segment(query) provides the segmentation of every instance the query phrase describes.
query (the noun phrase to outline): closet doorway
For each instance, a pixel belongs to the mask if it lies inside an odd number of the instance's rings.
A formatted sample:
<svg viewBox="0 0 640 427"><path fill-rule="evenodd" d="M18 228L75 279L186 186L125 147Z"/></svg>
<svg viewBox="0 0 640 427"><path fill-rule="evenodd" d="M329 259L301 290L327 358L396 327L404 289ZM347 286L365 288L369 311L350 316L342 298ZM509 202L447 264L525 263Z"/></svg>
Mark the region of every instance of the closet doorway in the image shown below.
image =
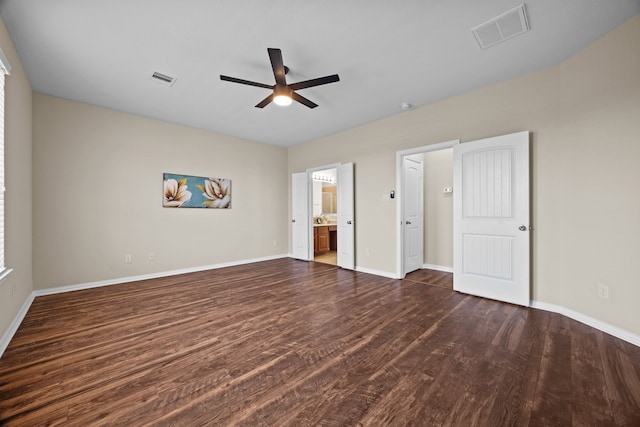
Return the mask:
<svg viewBox="0 0 640 427"><path fill-rule="evenodd" d="M397 231L397 239L398 255L397 262L399 277L404 278L406 274L417 269L429 269L453 273L453 167L452 147L459 144L459 140L455 140L397 152L397 184L398 192L397 214L400 219Z"/></svg>

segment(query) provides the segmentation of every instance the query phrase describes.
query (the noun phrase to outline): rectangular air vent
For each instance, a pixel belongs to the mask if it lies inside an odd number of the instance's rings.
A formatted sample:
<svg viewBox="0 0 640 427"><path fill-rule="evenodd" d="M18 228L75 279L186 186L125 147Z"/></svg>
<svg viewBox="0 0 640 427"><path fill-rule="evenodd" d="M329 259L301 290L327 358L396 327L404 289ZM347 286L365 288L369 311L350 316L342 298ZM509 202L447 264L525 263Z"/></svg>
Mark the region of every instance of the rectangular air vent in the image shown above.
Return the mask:
<svg viewBox="0 0 640 427"><path fill-rule="evenodd" d="M166 85L171 86L175 83L176 79L176 78L157 72L154 72L151 77L153 81Z"/></svg>
<svg viewBox="0 0 640 427"><path fill-rule="evenodd" d="M471 29L477 41L482 49L486 48L529 31L528 23L525 11L524 4L515 8L476 27Z"/></svg>

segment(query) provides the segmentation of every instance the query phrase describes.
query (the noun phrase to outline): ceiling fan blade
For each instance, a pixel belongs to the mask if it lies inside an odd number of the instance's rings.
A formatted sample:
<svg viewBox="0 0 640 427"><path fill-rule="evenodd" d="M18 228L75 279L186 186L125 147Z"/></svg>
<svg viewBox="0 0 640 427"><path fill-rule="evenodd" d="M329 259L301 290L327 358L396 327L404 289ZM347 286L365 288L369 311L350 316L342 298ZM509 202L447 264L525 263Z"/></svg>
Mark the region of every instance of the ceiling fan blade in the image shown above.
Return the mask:
<svg viewBox="0 0 640 427"><path fill-rule="evenodd" d="M293 91L316 86L331 83L339 81L339 76L336 74L332 75L299 82L294 83L289 85L289 86Z"/></svg>
<svg viewBox="0 0 640 427"><path fill-rule="evenodd" d="M258 108L263 108L267 105L273 101L274 95L275 94L271 94L268 96L254 107Z"/></svg>
<svg viewBox="0 0 640 427"><path fill-rule="evenodd" d="M314 108L318 106L318 105L306 98L300 95L295 92L292 92L292 99L293 99L310 108Z"/></svg>
<svg viewBox="0 0 640 427"><path fill-rule="evenodd" d="M283 62L282 54L280 49L272 48L268 48L268 52L270 59L275 79L277 85L286 86L285 69Z"/></svg>
<svg viewBox="0 0 640 427"><path fill-rule="evenodd" d="M256 82L240 79L223 75L220 75L220 79L224 81L226 81L243 84L253 86L269 89L273 89L274 86Z"/></svg>

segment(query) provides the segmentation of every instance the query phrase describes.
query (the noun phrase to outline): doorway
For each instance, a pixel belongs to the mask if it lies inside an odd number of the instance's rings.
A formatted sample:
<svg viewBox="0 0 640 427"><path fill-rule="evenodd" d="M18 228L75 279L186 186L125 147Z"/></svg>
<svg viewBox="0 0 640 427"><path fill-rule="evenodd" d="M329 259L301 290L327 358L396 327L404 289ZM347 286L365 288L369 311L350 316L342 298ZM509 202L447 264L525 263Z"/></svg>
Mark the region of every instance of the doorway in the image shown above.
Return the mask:
<svg viewBox="0 0 640 427"><path fill-rule="evenodd" d="M452 236L453 258L453 290L518 305L528 306L530 302L530 292L529 179L529 131L524 131L501 136L472 141L461 145L458 141L433 145L397 153L398 217L398 270L400 278L404 278L411 267L410 258L404 245L408 206L406 198L410 196L403 186L403 164L406 156L452 148L453 156L453 185L442 189L443 193L453 193L453 233L445 233Z"/></svg>
<svg viewBox="0 0 640 427"><path fill-rule="evenodd" d="M400 278L404 278L407 273L424 268L451 273L453 269L453 162L452 147L459 144L459 139L437 144L397 152L397 181L398 195L397 214L400 219L397 231L397 245L399 249L397 263Z"/></svg>
<svg viewBox="0 0 640 427"><path fill-rule="evenodd" d="M331 168L311 172L312 186L312 197L313 251L313 261L333 265L337 265L338 244L337 233L337 221L338 203L337 192L338 180L336 168Z"/></svg>
<svg viewBox="0 0 640 427"><path fill-rule="evenodd" d="M291 178L292 192L292 221L292 258L308 261L314 261L314 217L316 226L335 227L335 244L337 261L336 265L344 269L355 270L355 265L354 186L354 163L342 163L309 169L305 172L293 173ZM327 210L331 210L332 202L337 213L327 212L322 216L322 201L317 201L320 212L319 218L313 215L313 172L336 168L336 197L326 196L328 205ZM334 230L327 229L326 240L329 248L331 248L331 236ZM334 214L336 219L333 224Z"/></svg>

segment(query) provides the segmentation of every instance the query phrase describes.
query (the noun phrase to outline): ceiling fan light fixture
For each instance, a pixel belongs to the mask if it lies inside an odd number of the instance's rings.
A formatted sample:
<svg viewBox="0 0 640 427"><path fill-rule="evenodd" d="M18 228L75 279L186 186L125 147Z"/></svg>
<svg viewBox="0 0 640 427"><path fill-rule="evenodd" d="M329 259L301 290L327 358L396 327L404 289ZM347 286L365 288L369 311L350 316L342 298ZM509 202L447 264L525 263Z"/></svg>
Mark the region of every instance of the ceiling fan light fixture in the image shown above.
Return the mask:
<svg viewBox="0 0 640 427"><path fill-rule="evenodd" d="M274 95L273 102L280 106L289 106L292 102L292 97L291 90L287 87L276 87L274 90Z"/></svg>
<svg viewBox="0 0 640 427"><path fill-rule="evenodd" d="M278 95L274 97L273 102L278 105L281 106L287 106L291 104L292 102L292 98L286 95Z"/></svg>

